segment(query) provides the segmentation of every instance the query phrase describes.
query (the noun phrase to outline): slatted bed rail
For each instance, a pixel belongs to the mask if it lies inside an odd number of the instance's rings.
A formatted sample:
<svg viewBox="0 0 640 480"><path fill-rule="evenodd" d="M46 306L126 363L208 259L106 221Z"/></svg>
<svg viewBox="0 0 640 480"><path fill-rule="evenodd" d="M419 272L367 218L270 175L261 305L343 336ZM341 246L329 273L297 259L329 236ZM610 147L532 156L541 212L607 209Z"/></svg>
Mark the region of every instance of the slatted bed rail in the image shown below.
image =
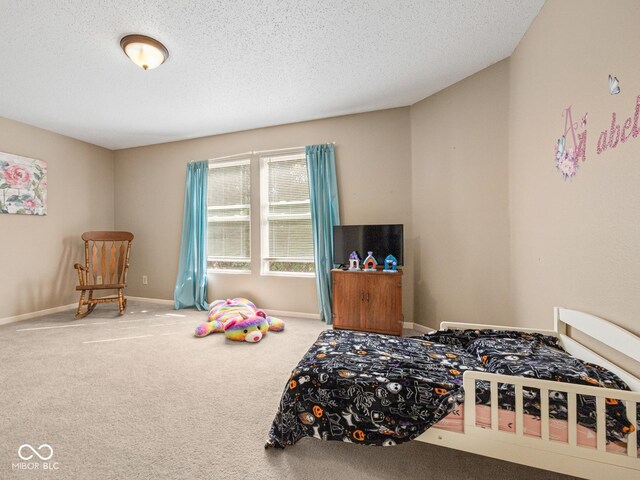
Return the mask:
<svg viewBox="0 0 640 480"><path fill-rule="evenodd" d="M637 420L637 406L640 401L640 392L636 392L520 377L483 372L467 371L462 378L465 392L464 413L464 433L481 437L485 436L526 447L563 453L570 456L599 461L636 469L640 468L636 431L638 427ZM626 407L627 417L634 427L634 433L627 435L627 446L626 455L607 451L606 428L606 404L614 401L623 402ZM594 397L596 402L596 430L597 449L578 445L577 401L578 395ZM550 439L549 393L553 391L565 393L567 397L567 414L568 442L563 442ZM541 436L524 435L524 397L523 392L524 388L539 390L541 400ZM499 404L498 397L500 384L513 385L515 392L515 432L499 431ZM491 428L477 425L475 395L476 381L487 381L490 386L490 395Z"/></svg>
<svg viewBox="0 0 640 480"><path fill-rule="evenodd" d="M640 379L629 371L634 363L640 369L640 337L606 320L587 313L555 306L554 311L554 330L546 330L466 323L443 322L440 329L505 330L545 334L557 337L565 351L584 361L599 365L618 375L630 387L631 391L608 389L598 387L473 371L464 372L463 383L465 392L464 413L464 433L452 432L434 428L428 430L418 439L425 442L594 480L605 478L637 480L640 476L640 461L636 433L638 428L637 415L640 399ZM636 429L632 434L626 435L627 445L624 454L607 451L605 410L608 399L624 403L627 417ZM577 405L579 395L595 397L596 413L596 448L582 446L578 440ZM549 418L549 394L554 391L567 394L568 413L566 442L551 439ZM541 426L540 437L524 433L524 389L539 389L541 396ZM515 391L515 431L502 431L499 427L498 384L511 384ZM490 383L490 409L491 427L476 425L475 383L482 380ZM574 330L597 341L589 344L575 337ZM600 343L617 352L618 356L613 360L606 348L599 348ZM620 353L628 360L621 360Z"/></svg>

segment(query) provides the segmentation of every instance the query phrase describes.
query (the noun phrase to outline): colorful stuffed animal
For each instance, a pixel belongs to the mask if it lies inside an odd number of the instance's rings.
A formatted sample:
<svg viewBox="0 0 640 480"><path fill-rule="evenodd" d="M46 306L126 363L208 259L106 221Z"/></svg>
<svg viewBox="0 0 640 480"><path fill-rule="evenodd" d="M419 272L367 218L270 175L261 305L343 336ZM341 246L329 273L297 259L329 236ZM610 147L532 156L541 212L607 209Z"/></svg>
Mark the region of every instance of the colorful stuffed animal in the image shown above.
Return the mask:
<svg viewBox="0 0 640 480"><path fill-rule="evenodd" d="M278 318L267 316L265 312L259 309L250 301L245 298L239 297L229 300L217 300L211 304L208 316L208 322L197 327L195 333L195 337L203 337L213 333L224 332L226 337L235 341L245 341L253 343L260 341L267 330L276 331L284 331L284 322Z"/></svg>
<svg viewBox="0 0 640 480"><path fill-rule="evenodd" d="M263 336L267 331L269 327L266 318L257 315L252 317L248 317L241 316L232 318L224 324L224 332L226 337L231 340L238 341L244 341L252 343L256 343L261 340Z"/></svg>

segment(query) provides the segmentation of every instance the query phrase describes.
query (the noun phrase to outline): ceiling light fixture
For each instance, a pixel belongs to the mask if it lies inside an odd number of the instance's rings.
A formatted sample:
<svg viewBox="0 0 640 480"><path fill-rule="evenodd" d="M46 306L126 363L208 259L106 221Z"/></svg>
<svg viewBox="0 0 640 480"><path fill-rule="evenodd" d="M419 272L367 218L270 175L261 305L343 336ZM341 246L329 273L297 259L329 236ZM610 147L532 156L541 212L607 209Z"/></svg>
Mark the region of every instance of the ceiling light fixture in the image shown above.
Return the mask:
<svg viewBox="0 0 640 480"><path fill-rule="evenodd" d="M168 59L169 53L166 47L158 41L150 37L136 34L126 36L121 39L120 44L124 52L134 63L145 70L150 70L158 67Z"/></svg>

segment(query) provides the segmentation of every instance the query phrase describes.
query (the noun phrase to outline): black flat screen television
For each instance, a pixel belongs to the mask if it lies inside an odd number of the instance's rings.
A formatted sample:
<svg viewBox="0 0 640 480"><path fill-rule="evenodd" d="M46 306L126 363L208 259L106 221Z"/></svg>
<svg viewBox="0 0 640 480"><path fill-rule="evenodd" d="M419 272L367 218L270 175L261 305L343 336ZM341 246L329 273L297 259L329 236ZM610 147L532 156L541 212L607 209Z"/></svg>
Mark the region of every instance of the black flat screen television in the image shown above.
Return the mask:
<svg viewBox="0 0 640 480"><path fill-rule="evenodd" d="M333 243L334 249L333 264L349 265L349 254L355 250L363 261L371 250L379 266L383 266L385 257L391 253L398 261L398 265L403 265L403 224L394 224L392 225L342 225L333 227Z"/></svg>

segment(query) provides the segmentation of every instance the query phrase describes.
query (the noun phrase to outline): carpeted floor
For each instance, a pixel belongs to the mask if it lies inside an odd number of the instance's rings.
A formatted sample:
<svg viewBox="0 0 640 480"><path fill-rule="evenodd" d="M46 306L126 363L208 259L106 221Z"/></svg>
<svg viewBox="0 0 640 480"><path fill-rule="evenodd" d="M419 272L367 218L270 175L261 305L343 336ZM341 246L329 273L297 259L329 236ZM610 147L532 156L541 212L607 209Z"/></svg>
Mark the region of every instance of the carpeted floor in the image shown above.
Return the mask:
<svg viewBox="0 0 640 480"><path fill-rule="evenodd" d="M325 326L317 320L287 319L284 333L270 333L257 345L229 342L221 334L199 339L192 337L194 326L206 318L204 312L171 310L168 306L130 302L127 315L118 318L115 305L101 305L87 318L75 321L72 311L0 326L0 479L196 479L391 479L565 479L569 477L416 442L390 448L365 447L349 444L308 439L284 450L263 450L264 441L290 371ZM36 457L23 463L18 457L18 449L22 445L50 445L54 455L46 462ZM19 464L43 467L45 463L56 470L19 470ZM46 458L49 452L45 446L38 452ZM23 447L23 458L33 453Z"/></svg>

